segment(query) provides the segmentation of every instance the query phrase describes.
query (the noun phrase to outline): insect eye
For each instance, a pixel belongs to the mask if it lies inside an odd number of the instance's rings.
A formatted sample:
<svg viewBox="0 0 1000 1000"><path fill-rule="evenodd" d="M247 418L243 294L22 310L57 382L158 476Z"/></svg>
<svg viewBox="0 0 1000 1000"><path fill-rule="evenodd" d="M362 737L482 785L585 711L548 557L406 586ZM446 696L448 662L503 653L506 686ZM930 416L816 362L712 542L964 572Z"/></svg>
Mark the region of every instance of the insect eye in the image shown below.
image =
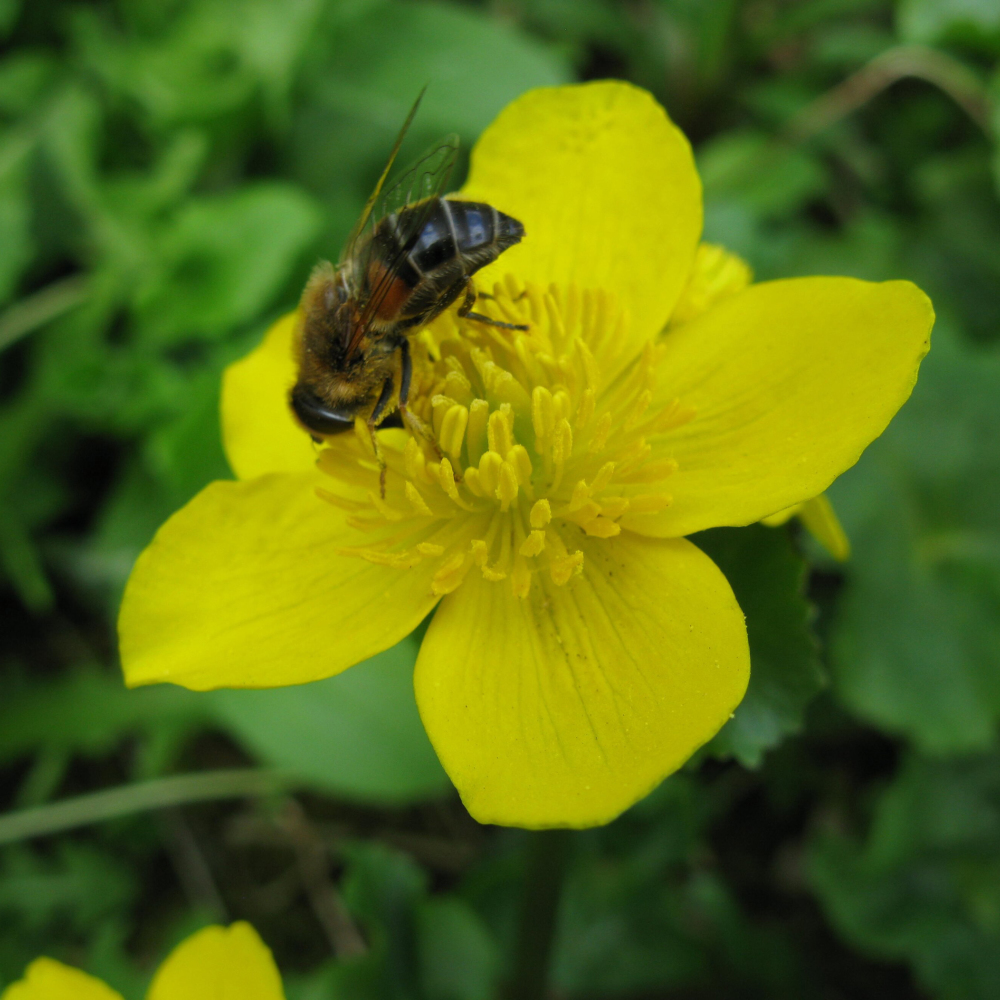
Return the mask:
<svg viewBox="0 0 1000 1000"><path fill-rule="evenodd" d="M354 416L325 403L310 389L300 383L293 388L290 398L291 406L297 418L305 428L318 434L326 435L339 433L354 427Z"/></svg>

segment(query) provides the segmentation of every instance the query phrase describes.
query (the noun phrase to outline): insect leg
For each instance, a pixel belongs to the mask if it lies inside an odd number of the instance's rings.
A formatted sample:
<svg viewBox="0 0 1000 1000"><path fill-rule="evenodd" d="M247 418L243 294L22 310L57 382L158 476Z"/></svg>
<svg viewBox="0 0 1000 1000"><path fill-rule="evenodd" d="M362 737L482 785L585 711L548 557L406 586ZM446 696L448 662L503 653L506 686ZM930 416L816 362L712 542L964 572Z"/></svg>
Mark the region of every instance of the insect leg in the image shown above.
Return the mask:
<svg viewBox="0 0 1000 1000"><path fill-rule="evenodd" d="M476 299L483 299L492 301L496 301L496 296L489 293L477 290L476 295ZM517 302L521 301L526 295L526 291L523 291L511 300Z"/></svg>
<svg viewBox="0 0 1000 1000"><path fill-rule="evenodd" d="M378 463L380 472L380 495L384 500L386 488L386 476L387 468L376 433L376 428L378 420L392 396L394 385L393 379L390 375L385 381L382 390L373 410L367 421L367 425L376 459Z"/></svg>
<svg viewBox="0 0 1000 1000"><path fill-rule="evenodd" d="M504 329L525 331L529 329L528 325L522 324L514 324L493 319L482 314L472 311L472 307L476 301L477 297L492 298L492 296L477 293L473 280L469 279L466 289L465 299L457 312L458 316L476 322Z"/></svg>
<svg viewBox="0 0 1000 1000"><path fill-rule="evenodd" d="M394 386L393 378L390 375L385 381L382 390L370 417L368 423L374 427L379 423L379 418L384 410L388 402L391 397Z"/></svg>
<svg viewBox="0 0 1000 1000"><path fill-rule="evenodd" d="M493 319L487 316L471 311L464 315L465 319L491 326L509 330L526 331L530 328L527 324L515 324Z"/></svg>
<svg viewBox="0 0 1000 1000"><path fill-rule="evenodd" d="M433 435L424 422L409 410L407 405L410 386L412 378L412 360L408 341L404 339L399 347L401 359L400 383L398 407L404 426L408 427L414 435L429 443L437 457L438 461L442 459L443 455ZM456 481L461 479L456 471L455 475Z"/></svg>

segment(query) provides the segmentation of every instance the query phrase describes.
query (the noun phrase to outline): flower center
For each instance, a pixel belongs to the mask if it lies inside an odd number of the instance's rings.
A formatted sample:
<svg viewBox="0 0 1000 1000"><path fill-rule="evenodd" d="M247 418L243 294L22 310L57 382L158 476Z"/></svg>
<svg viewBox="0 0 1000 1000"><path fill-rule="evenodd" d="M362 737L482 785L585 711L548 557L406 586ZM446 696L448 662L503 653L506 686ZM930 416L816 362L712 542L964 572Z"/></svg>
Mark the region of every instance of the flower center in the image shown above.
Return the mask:
<svg viewBox="0 0 1000 1000"><path fill-rule="evenodd" d="M320 468L339 482L341 490L320 495L349 513L349 523L374 535L373 544L344 551L373 561L406 569L427 558L439 561L431 588L441 594L454 590L475 566L490 581L509 580L516 596L527 596L535 572L545 572L560 586L583 568L582 538L607 539L621 533L623 518L663 511L672 501L663 484L677 468L659 437L694 417L677 399L652 408L659 348L647 342L637 357L629 357L628 316L607 292L552 286L547 290L506 277L476 308L494 319L528 326L526 333L464 320L451 313L439 317L417 338L415 355L427 351L414 376L409 408L424 425L424 434L387 430L378 435L387 470L385 498L378 493L378 466L366 429L333 439L320 456Z"/></svg>

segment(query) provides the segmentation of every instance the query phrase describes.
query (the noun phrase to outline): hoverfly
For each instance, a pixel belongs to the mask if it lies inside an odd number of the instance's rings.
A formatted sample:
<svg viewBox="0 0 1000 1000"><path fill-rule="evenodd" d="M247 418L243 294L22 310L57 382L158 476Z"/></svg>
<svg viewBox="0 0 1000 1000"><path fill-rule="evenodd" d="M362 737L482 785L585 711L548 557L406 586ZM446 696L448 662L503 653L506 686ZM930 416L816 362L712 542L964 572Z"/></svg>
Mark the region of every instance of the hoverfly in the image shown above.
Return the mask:
<svg viewBox="0 0 1000 1000"><path fill-rule="evenodd" d="M420 93L395 142L387 164L347 242L336 267L325 261L315 266L301 297L297 380L288 397L296 418L316 439L354 427L355 417L366 416L376 455L380 455L374 431L377 426L406 426L428 439L428 433L407 407L412 367L408 337L465 295L457 313L474 321L510 329L527 328L501 322L472 311L477 295L471 276L524 237L522 223L487 204L442 198L457 156L458 137L448 137L387 188L383 186L424 93ZM386 413L395 396L397 412Z"/></svg>

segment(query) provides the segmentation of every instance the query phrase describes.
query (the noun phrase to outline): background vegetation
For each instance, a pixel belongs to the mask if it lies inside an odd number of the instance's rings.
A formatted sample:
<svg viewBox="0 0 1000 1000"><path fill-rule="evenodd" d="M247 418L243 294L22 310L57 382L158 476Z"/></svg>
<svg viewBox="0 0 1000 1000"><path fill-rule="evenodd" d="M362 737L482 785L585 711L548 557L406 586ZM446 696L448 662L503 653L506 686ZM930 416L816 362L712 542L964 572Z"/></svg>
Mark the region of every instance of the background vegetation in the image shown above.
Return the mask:
<svg viewBox="0 0 1000 1000"><path fill-rule="evenodd" d="M527 835L477 826L462 810L420 729L410 686L413 640L338 678L301 689L197 695L167 687L124 693L116 664L112 621L129 565L161 521L211 479L228 476L217 421L219 373L292 304L315 258L335 255L417 90L430 80L412 148L455 130L468 145L506 102L531 86L617 75L651 88L694 141L706 188L706 237L745 255L761 278L818 272L916 280L933 297L940 320L913 400L831 494L855 547L848 565L834 565L794 528L710 532L697 539L726 570L749 617L754 674L749 698L710 748L612 826L571 837L553 968L556 995L568 998L929 998L983 1000L1000 996L1000 600L1000 5L994 0L514 0L1 0L0 5L0 598L4 623L0 671L0 807L14 811L140 781L251 765L292 776L288 791L144 811L35 838L0 822L0 986L43 951L98 973L133 1000L169 946L205 921L249 918L272 947L296 1000L480 1000L510 975Z"/></svg>

